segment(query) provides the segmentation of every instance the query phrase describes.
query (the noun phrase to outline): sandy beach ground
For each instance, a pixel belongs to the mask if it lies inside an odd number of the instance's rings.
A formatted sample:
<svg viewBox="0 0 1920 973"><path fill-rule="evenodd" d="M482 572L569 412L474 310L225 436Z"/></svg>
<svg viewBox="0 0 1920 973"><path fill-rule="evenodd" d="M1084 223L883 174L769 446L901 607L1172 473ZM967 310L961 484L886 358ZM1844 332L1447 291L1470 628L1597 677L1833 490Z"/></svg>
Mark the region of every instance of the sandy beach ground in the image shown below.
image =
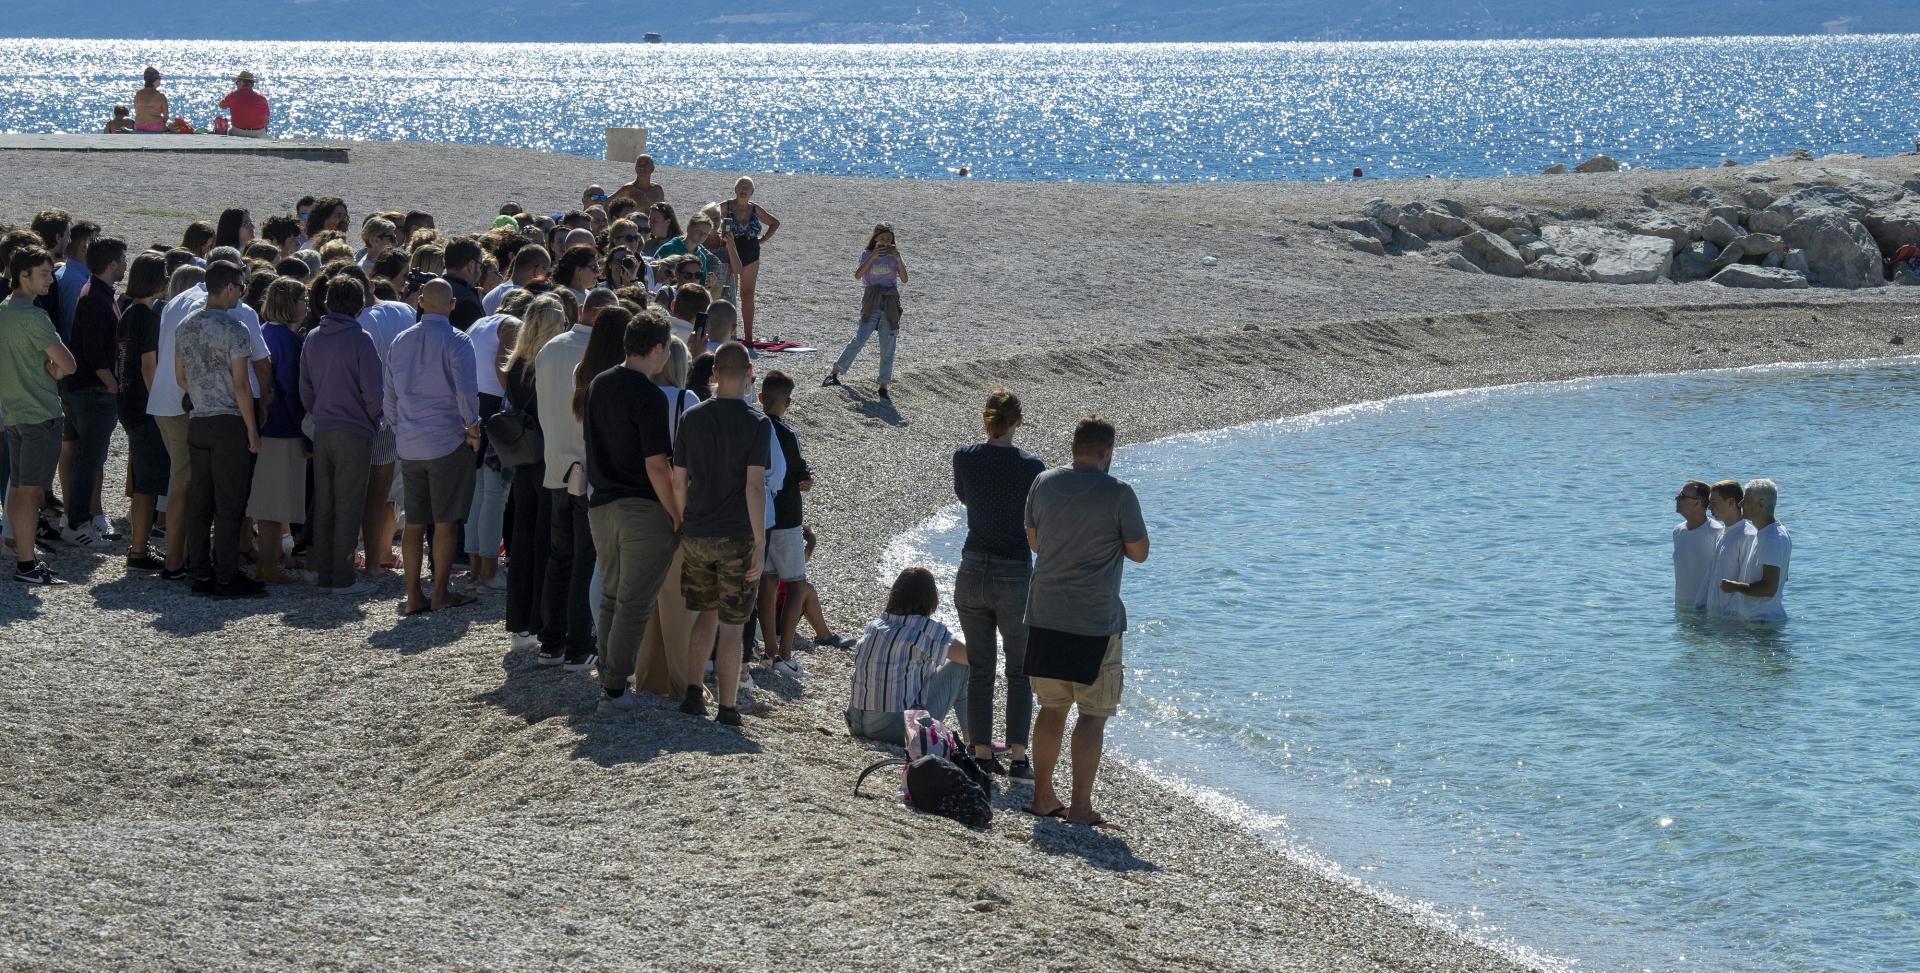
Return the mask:
<svg viewBox="0 0 1920 973"><path fill-rule="evenodd" d="M0 967L11 970L419 970L648 969L1501 970L1540 962L1473 944L1313 868L1111 760L1098 799L1127 830L1097 833L1017 814L1018 791L980 832L848 792L873 752L845 734L846 652L812 653L805 685L758 673L760 710L739 733L653 707L622 719L599 713L594 684L508 651L498 604L402 622L397 579L376 599L352 606L297 590L242 604L195 600L151 577L125 577L118 556L59 552L55 565L82 584L50 591L0 588ZM822 353L760 360L798 375L794 421L819 480L806 505L822 545L811 567L835 628L855 633L883 599L878 561L889 540L951 501L949 452L978 436L978 404L996 382L1017 389L1028 403L1023 445L1058 463L1073 419L1089 411L1112 417L1128 443L1405 393L1510 382L1910 353L1920 317L1909 290L1737 292L1706 284L1623 286L1508 280L1357 252L1309 222L1353 215L1373 196L1625 212L1680 205L1693 184L1745 187L1748 168L1425 182L1160 187L880 181L756 174L759 202L784 222L764 256L758 332L813 343ZM37 208L64 207L137 244L176 240L184 222L242 204L262 220L304 194L344 196L356 218L373 208L427 208L447 231L481 226L509 198L535 209L564 209L588 181L617 186L624 167L594 160L474 147L364 144L347 164L240 158L0 153L0 221L23 224ZM816 385L850 330L860 295L850 275L865 229L890 220L912 269L893 401L872 397L873 349L841 390ZM1768 164L1774 192L1849 168L1898 182L1917 174L1920 158ZM658 178L681 209L724 196L733 174L664 170Z"/></svg>

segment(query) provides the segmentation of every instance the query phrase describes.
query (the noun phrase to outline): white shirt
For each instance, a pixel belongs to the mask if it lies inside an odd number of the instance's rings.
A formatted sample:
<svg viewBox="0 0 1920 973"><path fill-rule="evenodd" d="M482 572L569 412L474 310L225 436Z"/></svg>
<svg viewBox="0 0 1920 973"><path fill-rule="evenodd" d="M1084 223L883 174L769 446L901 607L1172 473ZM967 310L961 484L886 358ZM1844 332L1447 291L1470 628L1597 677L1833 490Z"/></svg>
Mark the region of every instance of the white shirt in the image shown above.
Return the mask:
<svg viewBox="0 0 1920 973"><path fill-rule="evenodd" d="M477 386L480 393L504 398L506 394L495 368L495 360L499 347L499 329L502 321L512 319L506 315L491 313L472 324L466 332L474 350L477 375Z"/></svg>
<svg viewBox="0 0 1920 973"><path fill-rule="evenodd" d="M500 306L512 291L520 289L520 285L508 280L498 285L483 296L482 301L483 311L489 315L497 314Z"/></svg>
<svg viewBox="0 0 1920 973"><path fill-rule="evenodd" d="M1766 565L1779 568L1778 586L1769 598L1758 598L1746 595L1733 595L1728 597L1740 599L1743 617L1751 621L1768 622L1783 622L1787 617L1782 598L1788 579L1788 569L1791 552L1791 537L1784 525L1777 521L1756 532L1739 580L1756 582L1762 579Z"/></svg>
<svg viewBox="0 0 1920 973"><path fill-rule="evenodd" d="M585 463L584 425L576 418L572 408L575 389L575 370L583 357L592 332L590 325L574 325L569 330L553 337L536 353L534 363L535 391L542 432L546 466L543 486L548 489L563 489L573 465Z"/></svg>
<svg viewBox="0 0 1920 973"><path fill-rule="evenodd" d="M1710 568L1703 579L1695 603L1696 609L1704 609L1709 616L1736 618L1745 616L1739 601L1748 596L1723 592L1720 585L1723 580L1744 580L1743 572L1754 542L1755 532L1751 522L1742 519L1733 524L1726 526L1721 533Z"/></svg>
<svg viewBox="0 0 1920 973"><path fill-rule="evenodd" d="M702 401L691 391L670 386L658 386L667 398L669 406L669 419L670 445L676 442L679 420L687 411Z"/></svg>
<svg viewBox="0 0 1920 973"><path fill-rule="evenodd" d="M681 338L683 342L689 341L695 326L690 322L674 317L669 318L671 334L675 337ZM692 352L697 356L699 351Z"/></svg>
<svg viewBox="0 0 1920 973"><path fill-rule="evenodd" d="M1675 580L1675 605L1690 610L1695 608L1703 580L1710 571L1721 534L1724 529L1722 524L1709 517L1699 527L1689 529L1684 521L1673 528L1673 564Z"/></svg>
<svg viewBox="0 0 1920 973"><path fill-rule="evenodd" d="M188 317L205 306L207 294L204 284L199 284L168 301L162 309L157 343L155 376L149 392L148 413L155 416L184 416L183 391L178 384L175 372L175 334L180 324ZM249 329L250 361L263 361L271 358L257 314L244 304L239 304L230 312ZM250 367L247 371L251 392L256 399L260 394L257 375Z"/></svg>

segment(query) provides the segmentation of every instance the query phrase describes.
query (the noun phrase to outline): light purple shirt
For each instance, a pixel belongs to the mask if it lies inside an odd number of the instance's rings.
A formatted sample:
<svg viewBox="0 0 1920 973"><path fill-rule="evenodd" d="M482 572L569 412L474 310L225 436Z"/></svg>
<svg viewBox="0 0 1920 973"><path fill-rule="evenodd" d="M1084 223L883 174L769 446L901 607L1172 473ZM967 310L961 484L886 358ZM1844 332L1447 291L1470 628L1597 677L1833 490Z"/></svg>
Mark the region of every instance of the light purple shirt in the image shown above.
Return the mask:
<svg viewBox="0 0 1920 973"><path fill-rule="evenodd" d="M450 453L464 443L467 429L478 423L479 406L474 353L469 337L453 328L447 316L423 315L418 323L398 334L388 352L385 370L384 411L395 432L398 458L415 461L437 459Z"/></svg>

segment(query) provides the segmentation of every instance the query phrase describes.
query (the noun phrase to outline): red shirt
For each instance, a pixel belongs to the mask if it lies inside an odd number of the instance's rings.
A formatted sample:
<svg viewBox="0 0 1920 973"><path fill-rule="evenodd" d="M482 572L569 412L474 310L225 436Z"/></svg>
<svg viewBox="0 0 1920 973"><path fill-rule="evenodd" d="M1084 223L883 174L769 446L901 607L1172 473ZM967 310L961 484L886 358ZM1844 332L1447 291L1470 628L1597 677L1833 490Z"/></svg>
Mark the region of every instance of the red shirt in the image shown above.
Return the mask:
<svg viewBox="0 0 1920 973"><path fill-rule="evenodd" d="M240 88L235 90L219 103L219 107L229 110L233 128L256 130L268 128L269 108L267 100L251 88Z"/></svg>

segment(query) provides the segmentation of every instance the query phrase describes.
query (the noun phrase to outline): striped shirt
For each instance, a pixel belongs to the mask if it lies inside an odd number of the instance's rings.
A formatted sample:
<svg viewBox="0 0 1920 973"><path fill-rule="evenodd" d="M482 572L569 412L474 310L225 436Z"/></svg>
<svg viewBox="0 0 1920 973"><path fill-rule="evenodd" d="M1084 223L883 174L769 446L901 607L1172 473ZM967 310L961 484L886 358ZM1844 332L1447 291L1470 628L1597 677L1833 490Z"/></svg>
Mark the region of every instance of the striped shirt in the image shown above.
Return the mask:
<svg viewBox="0 0 1920 973"><path fill-rule="evenodd" d="M855 709L885 712L898 712L921 707L923 690L928 680L945 658L954 638L943 624L927 616L884 614L868 625L855 651L850 706Z"/></svg>

